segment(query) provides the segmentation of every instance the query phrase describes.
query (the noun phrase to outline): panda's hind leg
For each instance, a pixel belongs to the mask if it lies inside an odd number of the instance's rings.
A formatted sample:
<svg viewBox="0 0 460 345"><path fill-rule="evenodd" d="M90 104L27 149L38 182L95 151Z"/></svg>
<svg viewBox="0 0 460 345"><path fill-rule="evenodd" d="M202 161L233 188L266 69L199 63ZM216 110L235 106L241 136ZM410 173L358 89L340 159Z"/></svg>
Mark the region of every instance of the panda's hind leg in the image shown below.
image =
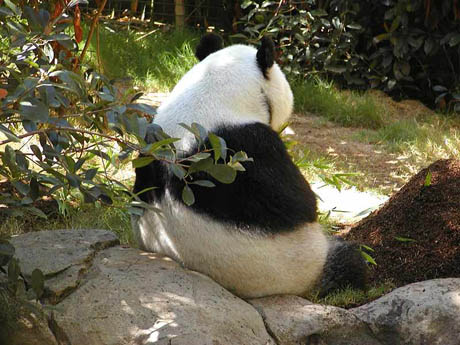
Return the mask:
<svg viewBox="0 0 460 345"><path fill-rule="evenodd" d="M367 281L367 266L358 248L357 244L347 242L341 239L330 239L330 245L320 285L320 291L319 296L323 297L331 292L348 287L359 289L365 289Z"/></svg>

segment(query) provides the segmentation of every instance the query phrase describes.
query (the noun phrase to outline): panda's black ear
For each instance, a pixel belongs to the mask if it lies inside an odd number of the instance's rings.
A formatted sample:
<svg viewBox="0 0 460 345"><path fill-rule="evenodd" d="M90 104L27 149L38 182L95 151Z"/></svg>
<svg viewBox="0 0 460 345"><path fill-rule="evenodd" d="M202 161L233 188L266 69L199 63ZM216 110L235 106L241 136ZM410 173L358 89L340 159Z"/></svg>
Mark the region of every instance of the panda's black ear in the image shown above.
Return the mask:
<svg viewBox="0 0 460 345"><path fill-rule="evenodd" d="M268 69L272 67L274 63L275 55L275 46L271 38L267 36L264 36L261 41L261 45L258 50L256 56L258 65L262 72L264 77L268 79L268 72L267 74Z"/></svg>
<svg viewBox="0 0 460 345"><path fill-rule="evenodd" d="M202 37L196 49L195 54L199 61L201 61L211 54L223 48L223 39L218 35L213 33L209 33Z"/></svg>

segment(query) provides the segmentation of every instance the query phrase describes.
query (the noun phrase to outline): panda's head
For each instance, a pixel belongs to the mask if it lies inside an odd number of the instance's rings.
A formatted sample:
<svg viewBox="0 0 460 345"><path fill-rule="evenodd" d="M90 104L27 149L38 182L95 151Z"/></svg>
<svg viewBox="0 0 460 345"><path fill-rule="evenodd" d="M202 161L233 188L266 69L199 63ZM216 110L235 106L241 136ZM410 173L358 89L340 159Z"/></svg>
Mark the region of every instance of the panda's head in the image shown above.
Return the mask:
<svg viewBox="0 0 460 345"><path fill-rule="evenodd" d="M260 122L269 125L277 131L290 117L293 106L293 96L289 85L283 73L274 60L274 44L270 38L264 36L258 49L245 45L233 45L222 49L222 38L214 34L207 34L201 40L196 49L196 55L200 62L193 67L178 83L168 98L159 109L158 119L161 125L169 126L172 131L176 132L172 126L172 121L188 123L197 122L211 130L220 125Z"/></svg>

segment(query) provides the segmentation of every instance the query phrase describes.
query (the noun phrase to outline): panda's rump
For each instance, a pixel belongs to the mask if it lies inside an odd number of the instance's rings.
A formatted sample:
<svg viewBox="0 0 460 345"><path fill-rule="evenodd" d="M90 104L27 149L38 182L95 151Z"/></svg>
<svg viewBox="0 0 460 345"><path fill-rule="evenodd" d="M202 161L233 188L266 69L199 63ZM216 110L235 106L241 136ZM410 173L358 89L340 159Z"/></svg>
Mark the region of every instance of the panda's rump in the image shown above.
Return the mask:
<svg viewBox="0 0 460 345"><path fill-rule="evenodd" d="M250 298L276 294L294 294L301 295L312 288L321 276L328 251L328 240L317 223L308 223L296 230L275 235L265 233L259 230L246 231L236 228L232 225L218 222L202 214L198 214L188 207L166 196L161 203L154 205L163 210L161 214L146 210L144 216L134 219L133 226L143 249L164 254L183 264L187 268L206 274L231 291L242 297Z"/></svg>

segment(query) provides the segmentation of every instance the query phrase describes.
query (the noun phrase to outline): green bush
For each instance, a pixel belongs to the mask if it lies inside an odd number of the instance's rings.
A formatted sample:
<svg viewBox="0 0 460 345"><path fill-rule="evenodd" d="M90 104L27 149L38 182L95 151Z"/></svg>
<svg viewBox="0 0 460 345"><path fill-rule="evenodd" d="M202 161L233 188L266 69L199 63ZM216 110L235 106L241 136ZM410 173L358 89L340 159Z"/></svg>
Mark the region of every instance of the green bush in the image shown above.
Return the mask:
<svg viewBox="0 0 460 345"><path fill-rule="evenodd" d="M195 183L213 185L208 181L194 181L193 172L204 171L221 182L229 183L234 180L237 170L243 170L240 162L249 159L241 151L232 156L227 155L227 148L222 139L208 132L197 124L187 127L201 143L208 135L211 145L192 157L178 157L173 143L181 138L171 138L158 127L151 127L149 134L151 141L147 146L145 139L149 120L155 113L155 109L146 104L136 103L141 94L131 90L119 90L104 76L79 64L82 57L76 42L82 39L78 5L84 0L72 0L64 7L58 7L59 1L51 12L42 7L17 6L10 0L4 0L5 7L0 7L0 57L0 182L0 217L11 216L21 216L25 213L47 217L35 204L45 195L57 200L61 212L65 213L70 201L81 200L87 203L99 203L121 207L132 213L138 214L142 207L149 207L130 192L131 188L115 177L115 173L126 163L131 163L134 168L146 165L155 160L161 160L170 165L174 173L184 184L183 198L185 203L192 205L194 198L189 185Z"/></svg>
<svg viewBox="0 0 460 345"><path fill-rule="evenodd" d="M274 36L282 52L280 60L287 72L302 76L309 74L324 74L346 87L359 89L378 88L398 98L407 97L420 99L432 106L436 104L443 109L460 111L460 5L454 0L427 1L421 0L331 0L327 1L311 0L298 2L290 1L277 2L265 0L248 0L241 3L246 15L241 19L242 27L241 32L233 37L237 39L243 36L255 40L266 34Z"/></svg>

